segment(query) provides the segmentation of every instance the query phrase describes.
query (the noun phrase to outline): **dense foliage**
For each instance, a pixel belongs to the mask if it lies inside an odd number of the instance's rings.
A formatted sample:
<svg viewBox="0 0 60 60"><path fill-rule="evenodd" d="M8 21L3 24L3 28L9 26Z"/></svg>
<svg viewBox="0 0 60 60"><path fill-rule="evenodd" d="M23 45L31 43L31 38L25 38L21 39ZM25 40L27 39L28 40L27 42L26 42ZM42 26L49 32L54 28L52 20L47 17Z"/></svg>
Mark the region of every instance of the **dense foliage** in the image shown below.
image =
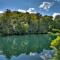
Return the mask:
<svg viewBox="0 0 60 60"><path fill-rule="evenodd" d="M56 17L53 21L53 17L51 16L46 16L48 15L42 16L42 15L38 13L34 14L35 13L29 14L28 12L24 13L23 13L16 11L12 11L8 9L2 14L0 14L0 33L8 35L9 34L25 34L29 33L29 34L34 33L38 34L36 33L47 33L52 31L53 32L58 32L56 31L60 32L59 28L60 30L60 16L56 16ZM57 29L59 30L56 30Z"/></svg>
<svg viewBox="0 0 60 60"><path fill-rule="evenodd" d="M30 33L28 34L35 33L47 33L52 30L53 26L53 23L52 16L42 16L42 15L38 13L34 14L33 13L31 14L27 13L29 12L23 13L16 11L12 11L7 9L5 12L6 13L0 14L0 33L5 34L25 34Z"/></svg>
<svg viewBox="0 0 60 60"><path fill-rule="evenodd" d="M60 60L60 37L59 35L56 39L52 40L51 45L52 49L53 47L56 52L55 53L55 55L52 60Z"/></svg>

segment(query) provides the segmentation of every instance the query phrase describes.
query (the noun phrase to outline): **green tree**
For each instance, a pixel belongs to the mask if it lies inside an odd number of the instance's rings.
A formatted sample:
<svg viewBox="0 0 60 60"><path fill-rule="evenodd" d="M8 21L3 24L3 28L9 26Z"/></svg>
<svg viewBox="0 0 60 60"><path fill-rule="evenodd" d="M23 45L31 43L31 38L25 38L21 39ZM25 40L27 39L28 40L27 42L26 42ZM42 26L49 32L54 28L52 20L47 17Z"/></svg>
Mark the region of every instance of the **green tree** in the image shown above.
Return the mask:
<svg viewBox="0 0 60 60"><path fill-rule="evenodd" d="M52 60L60 60L60 37L59 35L56 39L52 40L51 45L52 48L56 50L55 55Z"/></svg>

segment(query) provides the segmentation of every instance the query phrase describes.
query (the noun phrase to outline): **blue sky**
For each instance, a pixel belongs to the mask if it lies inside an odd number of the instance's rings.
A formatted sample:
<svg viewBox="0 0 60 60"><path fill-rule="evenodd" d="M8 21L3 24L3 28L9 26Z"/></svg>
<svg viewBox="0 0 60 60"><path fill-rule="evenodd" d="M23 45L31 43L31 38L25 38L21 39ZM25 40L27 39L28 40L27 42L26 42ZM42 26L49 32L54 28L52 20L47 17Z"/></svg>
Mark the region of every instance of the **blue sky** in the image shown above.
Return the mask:
<svg viewBox="0 0 60 60"><path fill-rule="evenodd" d="M28 11L32 12L32 10L34 10L34 12L38 12L42 14L43 15L52 15L54 13L60 13L60 0L0 0L0 11L2 11L6 9L18 10L18 9L25 10L30 10ZM34 8L34 9L30 9L33 8ZM21 10L19 10L19 11L20 11Z"/></svg>

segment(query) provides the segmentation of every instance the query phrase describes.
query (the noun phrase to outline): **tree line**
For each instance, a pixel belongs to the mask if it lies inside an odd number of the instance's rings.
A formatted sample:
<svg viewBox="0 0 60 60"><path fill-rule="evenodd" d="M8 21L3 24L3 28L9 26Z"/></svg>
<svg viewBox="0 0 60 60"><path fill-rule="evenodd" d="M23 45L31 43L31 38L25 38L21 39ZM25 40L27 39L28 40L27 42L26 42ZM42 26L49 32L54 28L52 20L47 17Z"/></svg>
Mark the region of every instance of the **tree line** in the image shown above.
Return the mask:
<svg viewBox="0 0 60 60"><path fill-rule="evenodd" d="M48 15L43 16L39 13L33 14L35 13L29 14L28 12L24 13L23 13L16 11L12 11L8 9L2 14L0 14L0 33L8 35L11 34L36 34L43 33L54 32L55 31L56 33L56 30L53 29L57 29L58 32L60 28L60 16L56 16L56 17L53 21L53 17L51 16L46 16Z"/></svg>

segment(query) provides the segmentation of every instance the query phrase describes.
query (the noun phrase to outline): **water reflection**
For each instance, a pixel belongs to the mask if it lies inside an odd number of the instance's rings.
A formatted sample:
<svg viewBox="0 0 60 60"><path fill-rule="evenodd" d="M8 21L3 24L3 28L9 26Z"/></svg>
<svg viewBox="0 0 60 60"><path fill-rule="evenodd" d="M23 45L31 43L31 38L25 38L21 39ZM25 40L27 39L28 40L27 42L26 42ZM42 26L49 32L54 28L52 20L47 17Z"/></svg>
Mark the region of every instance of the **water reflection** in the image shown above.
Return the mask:
<svg viewBox="0 0 60 60"><path fill-rule="evenodd" d="M6 60L6 56L2 55L0 55L0 60Z"/></svg>
<svg viewBox="0 0 60 60"><path fill-rule="evenodd" d="M40 53L36 53L38 52L32 53L31 51L30 54L26 55L26 53L21 54L18 56L13 56L9 59L5 57L7 56L3 55L0 55L0 60L47 60L52 59L52 58L54 55L55 51L53 50L44 50Z"/></svg>
<svg viewBox="0 0 60 60"><path fill-rule="evenodd" d="M21 55L17 57L12 57L11 60L43 60L38 56L34 56L26 55L22 55L21 57Z"/></svg>
<svg viewBox="0 0 60 60"><path fill-rule="evenodd" d="M51 35L48 34L44 34L44 35L24 35L24 36L6 36L6 37L2 37L2 36L0 36L0 50L1 51L0 54L2 54L3 53L3 55L5 55L7 58L11 58L14 55L14 56L19 56L21 53L26 53L26 54L29 54L30 53L30 55L32 54L30 52L38 52L39 54L43 49L50 49L50 43L53 38L53 36L51 37ZM29 58L29 55L28 58ZM33 55L34 55L34 54ZM37 55L37 54L36 54ZM36 57L37 57L37 56Z"/></svg>
<svg viewBox="0 0 60 60"><path fill-rule="evenodd" d="M39 56L35 56L25 55L18 55L20 56L15 57L17 56L12 56L11 59L8 59L11 60L42 60ZM0 56L0 60L8 60L6 57L7 56L1 55Z"/></svg>

